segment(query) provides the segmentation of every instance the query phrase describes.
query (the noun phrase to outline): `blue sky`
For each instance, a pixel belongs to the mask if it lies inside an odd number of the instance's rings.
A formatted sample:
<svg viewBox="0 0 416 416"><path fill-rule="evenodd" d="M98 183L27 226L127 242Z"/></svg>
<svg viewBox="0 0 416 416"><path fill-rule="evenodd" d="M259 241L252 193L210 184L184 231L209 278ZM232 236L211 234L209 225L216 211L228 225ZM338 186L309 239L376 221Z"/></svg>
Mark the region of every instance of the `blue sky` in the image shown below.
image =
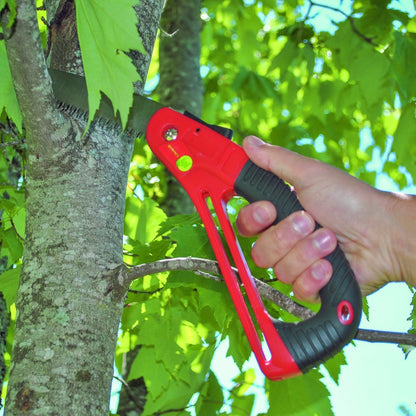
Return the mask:
<svg viewBox="0 0 416 416"><path fill-rule="evenodd" d="M324 380L330 392L335 416L416 416L416 351L411 352L406 359L398 345L356 341L354 345L348 345L344 350L348 364L342 368L338 385L326 374ZM363 317L360 328L402 332L407 332L411 325L408 319L411 312L411 304L412 295L410 289L404 283L395 283L386 286L367 298L370 311L369 321ZM232 360L224 358L227 347L226 343L218 352L213 368L220 368L218 375L225 387L232 387L232 379L238 372ZM328 11L320 13L320 17L310 21L318 28L334 31L337 27L330 22L345 19L341 14ZM254 388L250 391L257 394L255 409L251 416L256 416L259 412L268 410L267 401L262 390ZM376 184L377 188L387 191L397 191L397 188L387 175L378 173ZM414 16L415 6L412 0L391 1L390 7L409 11ZM343 0L341 7L347 13L351 12L351 1ZM319 3L338 7L340 2L333 0L320 0ZM382 166L376 154L371 167L376 170ZM416 194L416 187L411 185L405 192ZM263 375L258 371L258 383L262 384ZM248 366L257 367L254 359ZM224 380L223 374L229 375L229 380ZM363 138L371 142L371 137Z"/></svg>
<svg viewBox="0 0 416 416"><path fill-rule="evenodd" d="M416 390L415 385L416 363L416 351L411 352L406 360L401 349L392 344L370 343L356 340L356 347L350 345L345 348L348 365L343 367L338 387L326 376L326 383L331 393L331 399L336 416L408 415L399 410L401 405L408 410L410 415L416 415ZM390 284L367 298L370 308L370 322L363 318L359 327L363 328L406 332L410 326L407 320L411 310L410 303L411 298L409 288L404 284Z"/></svg>

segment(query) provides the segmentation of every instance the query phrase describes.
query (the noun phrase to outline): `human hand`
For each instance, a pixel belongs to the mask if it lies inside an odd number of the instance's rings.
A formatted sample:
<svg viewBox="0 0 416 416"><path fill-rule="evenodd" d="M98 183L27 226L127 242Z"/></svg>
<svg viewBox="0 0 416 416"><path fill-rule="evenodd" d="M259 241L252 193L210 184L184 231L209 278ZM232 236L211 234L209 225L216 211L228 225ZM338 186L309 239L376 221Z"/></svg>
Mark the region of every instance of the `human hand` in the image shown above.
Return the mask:
<svg viewBox="0 0 416 416"><path fill-rule="evenodd" d="M388 282L394 280L403 280L405 265L402 260L404 252L398 253L395 243L403 231L397 222L397 210L409 212L408 206L402 206L409 199L379 191L340 170L316 160L310 159L279 147L266 144L254 137L247 137L244 142L243 147L250 159L259 166L274 173L294 186L297 195L306 212L295 212L277 224L270 227L276 217L275 207L268 201L259 201L249 205L241 210L237 219L237 228L243 236L259 236L252 250L253 261L260 267L268 268L272 267L279 280L292 285L295 296L302 300L314 301L318 300L318 292L329 280L332 274L332 266L324 257L335 249L337 240L349 261L364 295L371 293ZM315 220L324 227L315 231ZM416 213L413 199L411 209Z"/></svg>

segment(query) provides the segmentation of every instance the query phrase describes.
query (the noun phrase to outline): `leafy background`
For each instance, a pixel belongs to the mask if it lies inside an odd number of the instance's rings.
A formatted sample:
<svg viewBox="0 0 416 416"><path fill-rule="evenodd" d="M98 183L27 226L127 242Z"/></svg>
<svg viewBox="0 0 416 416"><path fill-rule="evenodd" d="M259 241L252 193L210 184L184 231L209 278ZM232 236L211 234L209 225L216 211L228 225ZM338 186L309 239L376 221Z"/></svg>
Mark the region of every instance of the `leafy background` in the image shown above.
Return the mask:
<svg viewBox="0 0 416 416"><path fill-rule="evenodd" d="M416 21L411 1L334 1L324 4L307 1L204 0L202 4L201 69L205 90L202 116L205 121L231 127L238 143L245 135L255 133L271 142L330 163L373 185L405 189L412 186L416 171L415 111L416 77L412 69L416 60ZM176 408L176 415L253 414L256 396L264 400L262 415L333 415L329 387L340 383L341 366L348 362L342 353L324 366L300 378L274 383L258 378L256 367L245 364L250 357L250 350L223 285L192 273L157 274L137 280L131 288L121 322L115 365L115 375L130 383L143 377L148 392L144 416ZM168 184L165 172L142 140L137 140L129 174L126 202L124 261L129 265L137 265L167 257L186 256L214 258L204 230L196 215L167 216L160 207L164 200ZM140 48L140 41L132 42L135 24L131 1L101 3L77 0L78 24L93 115L100 90L111 98L122 121L126 119L132 91L131 82L139 80L125 54L131 48ZM23 249L24 229L25 145L20 113L13 93L4 42L0 40L0 94L1 128L0 157L1 215L0 288L4 294L11 316L6 359L10 360L15 312L14 303ZM211 364L215 353L224 349L237 368L234 379L230 381ZM158 98L159 65L156 46L146 87L153 98ZM402 330L416 330L415 293L405 287L409 318ZM272 278L266 271L255 268L249 258L250 240L241 240L254 275L267 280ZM416 413L415 402L396 403L395 414ZM109 40L106 55L99 55L96 47L104 41L91 42L97 35ZM108 70L104 76L93 71L98 54ZM114 29L112 15L126 22L123 32ZM229 209L232 221L243 201L235 200ZM40 18L45 12L39 11L40 29L45 39L48 31ZM288 314L276 308L274 312L289 320ZM133 355L131 365L126 366L126 353ZM290 288L271 282L284 291L290 294ZM386 353L376 358L381 361L390 359ZM121 88L114 89L115 79ZM7 3L0 0L0 9Z"/></svg>

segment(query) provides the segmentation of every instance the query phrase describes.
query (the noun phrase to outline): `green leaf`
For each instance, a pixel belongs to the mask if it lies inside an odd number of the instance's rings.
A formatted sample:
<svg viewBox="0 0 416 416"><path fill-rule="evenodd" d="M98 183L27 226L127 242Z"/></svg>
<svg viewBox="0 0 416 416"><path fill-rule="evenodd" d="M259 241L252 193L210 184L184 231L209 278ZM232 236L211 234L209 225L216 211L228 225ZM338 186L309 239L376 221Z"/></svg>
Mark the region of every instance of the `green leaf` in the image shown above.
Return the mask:
<svg viewBox="0 0 416 416"><path fill-rule="evenodd" d="M198 416L209 416L216 415L223 405L224 397L222 389L214 373L210 371L208 379L204 384L201 390L197 401L195 405L195 411Z"/></svg>
<svg viewBox="0 0 416 416"><path fill-rule="evenodd" d="M245 372L240 374L233 380L236 384L232 391L233 394L239 396L243 396L247 391L253 384L255 382L256 376L254 369L251 368L246 371Z"/></svg>
<svg viewBox="0 0 416 416"><path fill-rule="evenodd" d="M164 364L160 362L155 361L154 352L154 346L142 346L139 352L131 365L129 374L127 380L128 381L141 377L145 378L148 391L156 400L163 392L169 379L169 375Z"/></svg>
<svg viewBox="0 0 416 416"><path fill-rule="evenodd" d="M8 117L14 122L20 133L22 132L22 117L13 85L5 44L5 42L0 40L0 112L0 116L4 110ZM2 33L1 26L0 28L0 33Z"/></svg>
<svg viewBox="0 0 416 416"><path fill-rule="evenodd" d="M16 267L5 272L0 275L0 292L2 292L6 301L8 309L10 309L10 307L15 301L17 293L18 288L21 269L20 265Z"/></svg>
<svg viewBox="0 0 416 416"><path fill-rule="evenodd" d="M378 51L354 32L349 22L345 21L339 24L339 28L334 36L327 41L327 45L334 51L333 56L335 62L344 75L343 80L348 80L349 85L357 83L361 94L360 95L359 104L367 115L370 120L373 121L382 114L383 104L386 101L390 103L394 100L394 94L393 85L389 76L390 62L386 53L382 53ZM340 101L341 108L345 103ZM345 69L349 72L345 74Z"/></svg>
<svg viewBox="0 0 416 416"><path fill-rule="evenodd" d="M161 225L159 229L158 235L163 235L174 229L182 227L182 226L196 224L196 223L200 224L201 222L198 212L197 214L175 215L167 218Z"/></svg>
<svg viewBox="0 0 416 416"><path fill-rule="evenodd" d="M400 94L404 102L403 104L407 102L416 95L416 75L414 71L409 71L409 68L412 66L416 59L416 39L402 33L396 32L394 35L394 53L391 65L394 77L397 83Z"/></svg>
<svg viewBox="0 0 416 416"><path fill-rule="evenodd" d="M250 395L234 397L231 405L233 414L231 415L236 416L246 416L251 414L254 402L255 397L254 394L250 394Z"/></svg>
<svg viewBox="0 0 416 416"><path fill-rule="evenodd" d="M0 251L0 258L4 256L8 257L7 267L10 267L22 257L23 251L23 247L22 242L13 229L9 227L9 229L0 231L0 238L1 242Z"/></svg>
<svg viewBox="0 0 416 416"><path fill-rule="evenodd" d="M0 12L4 9L6 5L8 6L9 14L9 20L6 26L6 28L11 28L15 20L17 13L17 7L16 0L0 0ZM1 32L1 24L0 26L0 34Z"/></svg>
<svg viewBox="0 0 416 416"><path fill-rule="evenodd" d="M26 210L21 206L19 207L15 207L13 214L6 210L3 214L2 220L4 223L5 230L6 229L14 228L12 229L15 231L23 240L25 236L25 228Z"/></svg>
<svg viewBox="0 0 416 416"><path fill-rule="evenodd" d="M409 345L400 345L400 347L402 350L406 359L408 358L409 354L415 350L416 348L415 346Z"/></svg>
<svg viewBox="0 0 416 416"><path fill-rule="evenodd" d="M233 86L235 90L239 90L241 92L245 92L247 98L255 100L263 100L266 98L270 98L277 99L277 94L275 90L275 85L273 81L253 71L250 71L243 67L241 67L239 71L234 80Z"/></svg>
<svg viewBox="0 0 416 416"><path fill-rule="evenodd" d="M394 135L394 141L392 145L392 149L396 154L401 165L405 166L409 173L416 179L416 139L415 141L416 133L416 106L412 103L405 106L402 110L402 112L397 129Z"/></svg>
<svg viewBox="0 0 416 416"><path fill-rule="evenodd" d="M134 91L133 83L141 79L135 67L126 53L132 50L137 50L144 54L145 52L137 30L137 17L133 6L137 4L137 0L108 0L104 2L100 0L75 0L78 34L89 97L89 123L93 120L95 113L99 108L102 92L109 98L113 105L115 116L118 112L124 129L126 125Z"/></svg>
<svg viewBox="0 0 416 416"><path fill-rule="evenodd" d="M271 70L274 70L276 68L280 68L280 76L283 80L287 71L292 64L292 63L296 58L299 52L298 47L296 43L290 39L288 39L285 45L278 55L271 61Z"/></svg>
<svg viewBox="0 0 416 416"><path fill-rule="evenodd" d="M207 332L193 306L188 303L188 307L183 306L180 298L186 295L183 290L177 290L171 297L166 289L159 297L167 297L161 302L156 297L152 297L141 306L142 311L138 341L142 345L139 353L133 363L128 378L129 380L143 376L147 387L148 393L144 414L153 414L159 411L175 408L184 408L194 393L199 390L206 377L215 349L215 339L206 347ZM189 293L193 293L189 289L185 289Z"/></svg>
<svg viewBox="0 0 416 416"><path fill-rule="evenodd" d="M131 196L126 199L124 234L130 238L139 242L142 244L146 244L155 238L157 234L159 225L166 219L166 215L158 206L156 202L146 197L143 201L135 197Z"/></svg>
<svg viewBox="0 0 416 416"><path fill-rule="evenodd" d="M346 365L347 363L344 352L340 352L330 359L323 364L324 366L327 370L329 374L336 384L340 383L339 382L339 378L341 371L341 367L342 365Z"/></svg>
<svg viewBox="0 0 416 416"><path fill-rule="evenodd" d="M232 414L236 416L239 415L243 416L251 414L255 396L252 394L246 394L248 390L253 384L255 382L256 376L254 369L251 368L244 372L240 374L233 380L236 384L234 388L230 391L232 401L230 405L232 408Z"/></svg>
<svg viewBox="0 0 416 416"><path fill-rule="evenodd" d="M130 240L124 247L128 252L125 256L125 262L131 265L135 265L152 262L165 258L166 258L168 252L172 245L172 241L169 239L156 239L149 243L143 244L137 241Z"/></svg>
<svg viewBox="0 0 416 416"><path fill-rule="evenodd" d="M241 322L235 313L234 319L231 319L229 323L224 332L226 333L229 339L229 347L227 351L227 357L232 357L235 363L241 371L244 364L249 358L252 353L252 351L246 336L243 330Z"/></svg>
<svg viewBox="0 0 416 416"><path fill-rule="evenodd" d="M135 327L138 323L140 312L141 311L140 306L137 302L136 304L131 305L127 304L127 305L123 310L123 311L121 319L121 325L123 330L130 330Z"/></svg>
<svg viewBox="0 0 416 416"><path fill-rule="evenodd" d="M179 257L194 256L204 258L214 258L212 247L205 230L201 225L191 225L187 224L178 229L172 231L170 237L171 235L172 240L179 242L173 253L174 256Z"/></svg>
<svg viewBox="0 0 416 416"><path fill-rule="evenodd" d="M326 387L321 381L321 375L317 370L313 370L302 376L275 382L267 381L270 408L267 414L271 416L279 415L280 416L328 416L333 415L331 404L329 398L329 393Z"/></svg>

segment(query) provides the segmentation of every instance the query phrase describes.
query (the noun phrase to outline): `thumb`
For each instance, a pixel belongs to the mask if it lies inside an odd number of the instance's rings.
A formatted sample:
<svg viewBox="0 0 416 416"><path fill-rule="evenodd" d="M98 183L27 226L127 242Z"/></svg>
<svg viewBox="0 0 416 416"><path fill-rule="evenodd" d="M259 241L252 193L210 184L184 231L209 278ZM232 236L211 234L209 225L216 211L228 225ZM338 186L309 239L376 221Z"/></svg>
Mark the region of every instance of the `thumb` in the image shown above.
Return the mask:
<svg viewBox="0 0 416 416"><path fill-rule="evenodd" d="M243 147L248 157L258 166L275 174L292 185L299 190L308 184L305 183L311 173L316 161L281 147L268 144L257 137L253 136L247 136L243 142Z"/></svg>

